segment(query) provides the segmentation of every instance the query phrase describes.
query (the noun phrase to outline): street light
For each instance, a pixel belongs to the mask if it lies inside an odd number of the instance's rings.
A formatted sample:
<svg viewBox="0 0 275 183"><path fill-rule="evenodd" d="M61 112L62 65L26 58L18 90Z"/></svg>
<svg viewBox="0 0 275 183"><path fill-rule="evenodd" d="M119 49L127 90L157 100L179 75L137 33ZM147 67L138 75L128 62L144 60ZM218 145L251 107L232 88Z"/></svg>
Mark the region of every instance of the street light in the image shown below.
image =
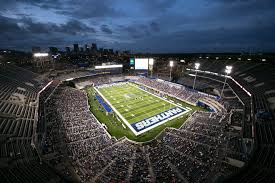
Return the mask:
<svg viewBox="0 0 275 183"><path fill-rule="evenodd" d="M152 58L150 58L149 61L149 66L151 73L151 77L152 79L153 71L154 59Z"/></svg>
<svg viewBox="0 0 275 183"><path fill-rule="evenodd" d="M172 80L171 76L172 70L173 65L174 67L174 62L172 61L169 62L170 70L170 82Z"/></svg>
<svg viewBox="0 0 275 183"><path fill-rule="evenodd" d="M228 76L232 71L232 68L234 67L230 66L226 66L225 70L226 76L225 74L225 79L221 94L220 98L221 97L222 97L225 86Z"/></svg>
<svg viewBox="0 0 275 183"><path fill-rule="evenodd" d="M200 66L200 63L195 63L195 71L196 71L194 80L193 85L193 89L195 89L195 85L197 74L197 72Z"/></svg>

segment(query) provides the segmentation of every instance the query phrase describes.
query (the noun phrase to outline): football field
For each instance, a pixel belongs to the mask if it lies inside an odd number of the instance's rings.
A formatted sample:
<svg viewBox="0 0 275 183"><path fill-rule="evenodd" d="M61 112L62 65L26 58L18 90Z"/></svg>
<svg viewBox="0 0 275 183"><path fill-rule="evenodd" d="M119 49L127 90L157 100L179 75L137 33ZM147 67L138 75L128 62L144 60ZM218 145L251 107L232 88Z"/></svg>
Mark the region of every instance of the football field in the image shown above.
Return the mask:
<svg viewBox="0 0 275 183"><path fill-rule="evenodd" d="M136 135L143 133L170 120L180 116L188 112L189 110L148 92L131 83L116 83L118 84L104 85L96 87L97 92L119 117L132 131Z"/></svg>

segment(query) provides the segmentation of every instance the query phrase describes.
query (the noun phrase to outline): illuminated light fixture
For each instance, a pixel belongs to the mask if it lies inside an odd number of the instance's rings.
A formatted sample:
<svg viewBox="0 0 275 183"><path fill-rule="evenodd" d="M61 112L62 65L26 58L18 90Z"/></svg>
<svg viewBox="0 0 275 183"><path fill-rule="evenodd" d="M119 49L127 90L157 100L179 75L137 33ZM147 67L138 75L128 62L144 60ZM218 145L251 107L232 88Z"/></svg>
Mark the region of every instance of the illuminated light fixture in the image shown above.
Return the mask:
<svg viewBox="0 0 275 183"><path fill-rule="evenodd" d="M238 60L241 60L241 58L238 58Z"/></svg>
<svg viewBox="0 0 275 183"><path fill-rule="evenodd" d="M185 63L185 60L180 60L181 63Z"/></svg>
<svg viewBox="0 0 275 183"><path fill-rule="evenodd" d="M103 66L95 66L95 69L103 69L116 68L121 68L124 66L122 65L107 65Z"/></svg>
<svg viewBox="0 0 275 183"><path fill-rule="evenodd" d="M170 68L170 82L172 79L172 67L174 66L174 62L172 61L169 62Z"/></svg>
<svg viewBox="0 0 275 183"><path fill-rule="evenodd" d="M193 89L195 89L195 85L196 81L197 73L200 66L200 63L195 63L195 67L196 71L194 80L193 85Z"/></svg>
<svg viewBox="0 0 275 183"><path fill-rule="evenodd" d="M36 53L35 52L34 57L46 57L50 55L47 53Z"/></svg>
<svg viewBox="0 0 275 183"><path fill-rule="evenodd" d="M200 66L200 63L195 63L195 69L198 70Z"/></svg>
<svg viewBox="0 0 275 183"><path fill-rule="evenodd" d="M249 61L251 61L251 58L246 59Z"/></svg>
<svg viewBox="0 0 275 183"><path fill-rule="evenodd" d="M203 57L200 56L199 58L201 59Z"/></svg>
<svg viewBox="0 0 275 183"><path fill-rule="evenodd" d="M169 64L170 67L173 67L174 66L174 62L172 61L170 61Z"/></svg>
<svg viewBox="0 0 275 183"><path fill-rule="evenodd" d="M225 71L226 74L224 84L221 92L220 97L222 97L224 90L227 80L228 75L232 72L233 67L231 66L226 66Z"/></svg>
<svg viewBox="0 0 275 183"><path fill-rule="evenodd" d="M267 59L262 59L263 62L267 61L265 60Z"/></svg>
<svg viewBox="0 0 275 183"><path fill-rule="evenodd" d="M216 57L216 60L220 59L218 58L220 57Z"/></svg>
<svg viewBox="0 0 275 183"><path fill-rule="evenodd" d="M153 71L154 59L153 58L149 58L149 67L150 65L149 69L151 72L151 79L153 76Z"/></svg>
<svg viewBox="0 0 275 183"><path fill-rule="evenodd" d="M149 59L149 65L151 65L151 67L154 63L154 59Z"/></svg>
<svg viewBox="0 0 275 183"><path fill-rule="evenodd" d="M206 58L207 59L209 59L208 55Z"/></svg>
<svg viewBox="0 0 275 183"><path fill-rule="evenodd" d="M230 66L226 66L225 72L227 75L231 73L232 72L232 68L234 67Z"/></svg>
<svg viewBox="0 0 275 183"><path fill-rule="evenodd" d="M231 60L231 57L230 57L227 59Z"/></svg>

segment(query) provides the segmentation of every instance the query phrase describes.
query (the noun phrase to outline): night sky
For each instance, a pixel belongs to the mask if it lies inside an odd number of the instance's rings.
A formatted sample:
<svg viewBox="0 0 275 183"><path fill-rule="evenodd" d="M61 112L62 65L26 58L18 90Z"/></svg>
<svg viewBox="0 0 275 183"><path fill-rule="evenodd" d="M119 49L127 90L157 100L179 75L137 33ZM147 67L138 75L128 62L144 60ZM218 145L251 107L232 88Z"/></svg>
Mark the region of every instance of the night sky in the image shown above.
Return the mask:
<svg viewBox="0 0 275 183"><path fill-rule="evenodd" d="M54 46L64 49L65 46L70 46L74 43L79 43L80 45L89 44L96 42L99 47L127 50L155 52L225 52L248 51L275 51L275 0L0 0L0 48L27 50L31 50L31 46L40 46L45 49L50 46Z"/></svg>

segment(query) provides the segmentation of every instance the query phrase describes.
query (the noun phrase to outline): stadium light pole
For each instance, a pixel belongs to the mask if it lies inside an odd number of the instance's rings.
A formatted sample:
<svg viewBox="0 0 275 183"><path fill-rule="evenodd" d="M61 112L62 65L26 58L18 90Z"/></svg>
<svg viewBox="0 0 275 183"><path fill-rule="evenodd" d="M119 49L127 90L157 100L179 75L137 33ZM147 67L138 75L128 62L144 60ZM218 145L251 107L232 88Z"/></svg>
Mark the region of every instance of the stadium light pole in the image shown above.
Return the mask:
<svg viewBox="0 0 275 183"><path fill-rule="evenodd" d="M195 63L195 69L196 73L195 71L195 76L193 84L193 89L195 89L195 84L198 70L200 66L200 63Z"/></svg>
<svg viewBox="0 0 275 183"><path fill-rule="evenodd" d="M220 97L222 97L225 86L227 81L228 75L232 72L232 68L234 67L231 66L226 66L225 70L226 76L225 74L225 79L224 83Z"/></svg>
<svg viewBox="0 0 275 183"><path fill-rule="evenodd" d="M172 66L173 68L174 62L172 61L169 62L170 70L170 82L172 80L171 76L172 70Z"/></svg>
<svg viewBox="0 0 275 183"><path fill-rule="evenodd" d="M151 77L152 79L153 71L154 59L149 59L149 64L151 72Z"/></svg>

